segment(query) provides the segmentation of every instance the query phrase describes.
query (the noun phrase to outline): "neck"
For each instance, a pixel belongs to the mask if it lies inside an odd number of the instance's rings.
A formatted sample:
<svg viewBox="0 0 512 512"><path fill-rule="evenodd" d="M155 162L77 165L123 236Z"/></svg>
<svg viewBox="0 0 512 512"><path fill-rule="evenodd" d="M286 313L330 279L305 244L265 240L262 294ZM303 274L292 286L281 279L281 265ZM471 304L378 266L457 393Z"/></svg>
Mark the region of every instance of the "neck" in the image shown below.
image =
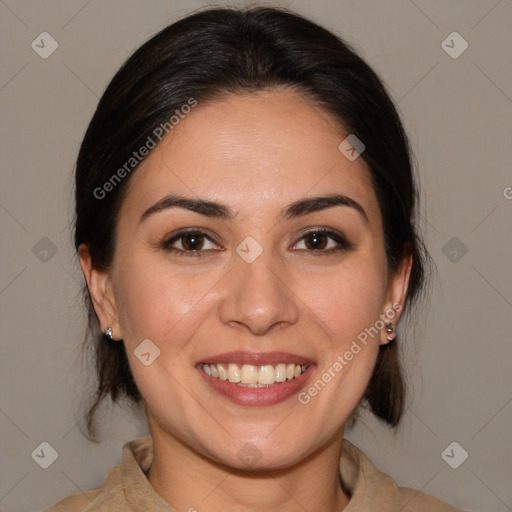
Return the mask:
<svg viewBox="0 0 512 512"><path fill-rule="evenodd" d="M349 501L340 484L339 473L339 463L343 433L339 434L331 442L296 465L287 469L254 473L244 472L218 464L195 452L179 441L160 431L152 432L154 452L153 462L148 475L148 480L159 495L178 511L197 512L204 510L211 512L229 511L246 512L253 512L265 509L292 512L308 510L309 512L324 511L343 511Z"/></svg>

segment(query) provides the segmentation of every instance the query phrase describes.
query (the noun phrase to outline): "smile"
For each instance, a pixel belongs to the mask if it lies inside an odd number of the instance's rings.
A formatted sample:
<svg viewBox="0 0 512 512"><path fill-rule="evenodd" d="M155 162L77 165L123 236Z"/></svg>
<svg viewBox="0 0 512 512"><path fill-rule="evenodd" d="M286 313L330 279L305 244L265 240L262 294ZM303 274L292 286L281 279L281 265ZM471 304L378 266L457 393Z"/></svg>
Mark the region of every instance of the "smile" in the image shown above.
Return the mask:
<svg viewBox="0 0 512 512"><path fill-rule="evenodd" d="M241 387L253 387L251 388L266 387L278 383L282 383L300 377L307 369L309 365L279 363L275 365L266 364L257 366L249 364L221 363L217 364L203 364L202 369L208 375L222 381L228 381Z"/></svg>
<svg viewBox="0 0 512 512"><path fill-rule="evenodd" d="M290 399L305 387L314 374L317 367L315 361L305 356L281 351L265 352L246 351L241 350L212 355L204 355L202 359L197 361L195 366L204 383L215 395L223 397L236 404L246 406L269 406L278 404Z"/></svg>

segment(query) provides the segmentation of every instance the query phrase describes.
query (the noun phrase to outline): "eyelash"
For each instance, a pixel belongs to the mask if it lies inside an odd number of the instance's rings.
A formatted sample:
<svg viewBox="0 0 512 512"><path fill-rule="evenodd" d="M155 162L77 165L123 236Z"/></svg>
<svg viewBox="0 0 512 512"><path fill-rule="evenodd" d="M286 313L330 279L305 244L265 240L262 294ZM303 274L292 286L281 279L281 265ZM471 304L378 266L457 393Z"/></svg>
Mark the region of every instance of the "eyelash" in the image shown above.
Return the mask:
<svg viewBox="0 0 512 512"><path fill-rule="evenodd" d="M180 231L168 239L162 242L161 247L164 251L170 252L181 257L204 257L209 250L193 250L187 251L180 249L173 248L172 246L175 242L188 235L199 235L205 238L211 242L216 243L210 236L198 229L193 228L189 228ZM342 251L350 251L355 247L340 234L327 228L317 228L304 233L296 244L304 239L308 236L315 234L320 234L328 237L335 241L339 246L325 250L316 250L312 249L307 251L311 253L315 256L327 256Z"/></svg>

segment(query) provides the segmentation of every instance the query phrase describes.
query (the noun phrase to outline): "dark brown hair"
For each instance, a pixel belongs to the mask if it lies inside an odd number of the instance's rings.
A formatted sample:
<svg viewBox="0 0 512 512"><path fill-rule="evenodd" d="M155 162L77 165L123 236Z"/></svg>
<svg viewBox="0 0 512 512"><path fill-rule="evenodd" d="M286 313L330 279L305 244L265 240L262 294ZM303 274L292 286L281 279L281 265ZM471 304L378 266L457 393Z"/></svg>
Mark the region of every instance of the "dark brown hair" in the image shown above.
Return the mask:
<svg viewBox="0 0 512 512"><path fill-rule="evenodd" d="M427 266L430 259L415 226L418 191L414 179L410 147L397 111L378 76L347 43L320 26L298 15L282 9L260 7L247 9L209 9L192 14L168 26L140 47L124 64L114 76L100 100L81 145L76 166L76 215L75 246L85 243L89 245L93 266L100 270L108 270L116 243L116 219L130 178L137 166L109 188L107 199L97 192L131 159L133 151L145 145L157 127L168 122L170 117L193 97L199 105L227 94L241 94L279 87L290 87L333 116L348 133L353 134L366 145L361 157L367 164L382 213L385 250L389 269L396 272L406 255L412 255L413 263L404 307L408 311L424 287ZM95 414L100 403L108 395L114 403L123 397L140 404L142 398L131 373L123 342L111 342L100 330L87 288L84 293L89 315L89 330L85 346L91 350L97 375L96 388L87 407L86 421L89 438L95 439ZM394 427L398 424L404 409L405 388L398 354L400 342L381 346L375 368L364 397L370 409L381 419Z"/></svg>

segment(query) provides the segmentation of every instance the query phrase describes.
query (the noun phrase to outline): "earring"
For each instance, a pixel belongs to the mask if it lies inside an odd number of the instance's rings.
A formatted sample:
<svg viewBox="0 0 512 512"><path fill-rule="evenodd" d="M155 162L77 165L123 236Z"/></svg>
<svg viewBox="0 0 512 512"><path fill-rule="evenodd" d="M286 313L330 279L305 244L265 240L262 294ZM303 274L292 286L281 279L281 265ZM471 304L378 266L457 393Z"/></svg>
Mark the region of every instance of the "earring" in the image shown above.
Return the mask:
<svg viewBox="0 0 512 512"><path fill-rule="evenodd" d="M112 340L113 340L113 332L111 327L109 327L105 329L104 334L109 338Z"/></svg>
<svg viewBox="0 0 512 512"><path fill-rule="evenodd" d="M387 339L388 341L392 341L394 340L396 336L396 332L393 326L393 323L389 322L391 323L387 323L385 327L386 333L388 334Z"/></svg>

